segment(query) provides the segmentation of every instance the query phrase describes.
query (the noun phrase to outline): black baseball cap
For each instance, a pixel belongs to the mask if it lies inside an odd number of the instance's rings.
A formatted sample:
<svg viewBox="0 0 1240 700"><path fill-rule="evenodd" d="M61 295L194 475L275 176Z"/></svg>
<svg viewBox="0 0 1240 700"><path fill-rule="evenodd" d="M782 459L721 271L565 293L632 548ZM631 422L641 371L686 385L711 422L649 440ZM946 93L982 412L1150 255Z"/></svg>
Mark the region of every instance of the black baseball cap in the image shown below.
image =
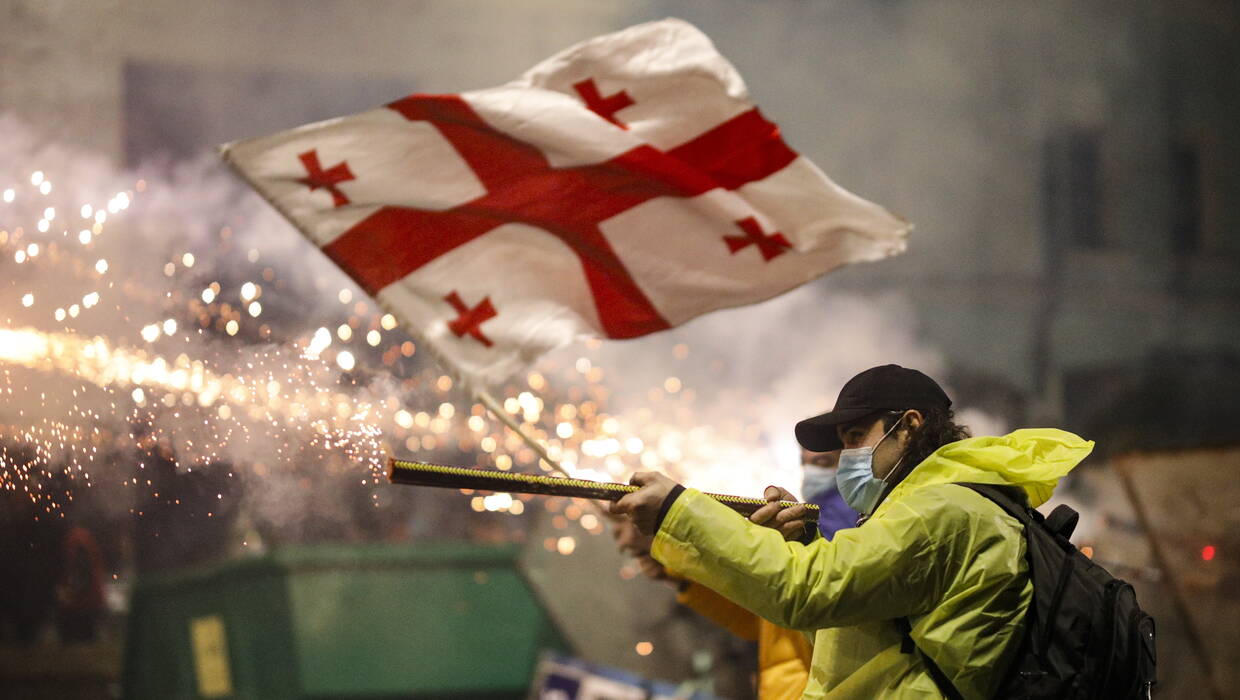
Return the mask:
<svg viewBox="0 0 1240 700"><path fill-rule="evenodd" d="M925 410L936 408L950 408L952 401L938 384L922 372L891 364L865 370L848 381L841 390L835 406L832 411L801 421L795 426L795 434L800 445L809 451L824 452L843 448L835 427L877 412L888 410L892 411L912 409Z"/></svg>

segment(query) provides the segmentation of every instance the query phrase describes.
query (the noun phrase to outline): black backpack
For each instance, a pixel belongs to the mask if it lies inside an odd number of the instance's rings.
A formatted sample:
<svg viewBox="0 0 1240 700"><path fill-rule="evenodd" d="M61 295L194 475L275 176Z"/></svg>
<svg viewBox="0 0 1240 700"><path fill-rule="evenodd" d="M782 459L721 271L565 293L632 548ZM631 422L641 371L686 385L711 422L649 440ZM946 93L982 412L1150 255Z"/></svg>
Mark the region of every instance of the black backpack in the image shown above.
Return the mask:
<svg viewBox="0 0 1240 700"><path fill-rule="evenodd" d="M1025 634L1011 667L997 691L996 698L1030 699L1147 698L1155 681L1155 639L1153 618L1139 608L1132 585L1115 577L1076 549L1069 541L1080 515L1064 504L1045 517L1028 505L1022 489L978 483L961 483L995 503L1025 526L1027 557L1033 588ZM896 621L904 639L902 649L905 653L919 653L941 693L952 700L963 697L933 660L914 646L907 617Z"/></svg>

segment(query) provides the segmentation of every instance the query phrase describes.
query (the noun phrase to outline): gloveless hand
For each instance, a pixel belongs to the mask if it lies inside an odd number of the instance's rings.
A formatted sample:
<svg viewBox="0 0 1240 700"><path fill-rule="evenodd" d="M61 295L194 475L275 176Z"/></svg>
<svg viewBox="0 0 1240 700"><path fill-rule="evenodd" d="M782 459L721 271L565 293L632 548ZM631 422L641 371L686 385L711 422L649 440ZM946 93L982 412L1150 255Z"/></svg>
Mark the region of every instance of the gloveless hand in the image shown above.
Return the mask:
<svg viewBox="0 0 1240 700"><path fill-rule="evenodd" d="M807 508L802 504L786 507L780 506L780 501L794 501L798 500L787 490L774 486L767 486L763 497L769 502L757 510L748 517L751 522L778 530L785 540L793 540L801 536L809 521L809 513Z"/></svg>
<svg viewBox="0 0 1240 700"><path fill-rule="evenodd" d="M645 535L653 536L656 532L657 517L664 501L677 483L659 472L636 472L629 482L640 487L637 491L626 495L609 506L609 511L614 514L629 516L639 532Z"/></svg>

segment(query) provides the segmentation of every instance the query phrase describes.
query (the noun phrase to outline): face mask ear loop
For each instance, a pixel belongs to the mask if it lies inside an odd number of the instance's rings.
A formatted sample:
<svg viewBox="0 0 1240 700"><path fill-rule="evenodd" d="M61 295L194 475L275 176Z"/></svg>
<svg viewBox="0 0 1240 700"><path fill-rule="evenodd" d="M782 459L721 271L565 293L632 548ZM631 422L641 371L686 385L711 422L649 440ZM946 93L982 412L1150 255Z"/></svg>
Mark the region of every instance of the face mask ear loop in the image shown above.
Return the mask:
<svg viewBox="0 0 1240 700"><path fill-rule="evenodd" d="M885 488L889 485L887 479L897 472L903 460L903 454L897 462L887 474L881 480L884 484Z"/></svg>
<svg viewBox="0 0 1240 700"><path fill-rule="evenodd" d="M884 434L880 439L871 449L871 454L875 453L879 445L898 428L903 419L903 414L901 414L901 418L889 429ZM887 475L888 476L893 473L903 458L902 454L900 458ZM886 476L880 480L885 484L887 476Z"/></svg>
<svg viewBox="0 0 1240 700"><path fill-rule="evenodd" d="M894 487L894 485L888 482L888 478L897 473L903 460L906 455L902 454L896 463L880 481L884 484L884 488L871 512L875 511ZM875 448L903 422L904 413L902 413L900 419L884 435L879 442L875 444Z"/></svg>

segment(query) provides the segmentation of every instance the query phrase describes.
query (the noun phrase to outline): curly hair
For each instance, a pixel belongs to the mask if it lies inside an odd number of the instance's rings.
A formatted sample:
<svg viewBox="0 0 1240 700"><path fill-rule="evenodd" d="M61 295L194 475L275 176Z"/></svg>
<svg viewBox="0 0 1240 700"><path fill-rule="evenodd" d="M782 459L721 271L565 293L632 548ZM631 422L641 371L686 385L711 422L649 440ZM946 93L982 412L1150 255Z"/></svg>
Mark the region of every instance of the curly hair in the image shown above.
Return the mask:
<svg viewBox="0 0 1240 700"><path fill-rule="evenodd" d="M923 421L920 427L913 432L900 457L900 465L906 473L911 470L944 445L971 437L971 433L967 426L956 424L952 408L935 408L922 411ZM884 431L890 430L903 416L903 412L893 412L882 416Z"/></svg>
<svg viewBox="0 0 1240 700"><path fill-rule="evenodd" d="M954 423L954 412L949 408L933 408L922 411L923 422L910 436L909 440L899 458L897 469L889 477L878 502L881 503L893 489L930 455L944 445L971 437L968 427ZM883 428L886 432L903 419L904 411L892 411L882 415Z"/></svg>

